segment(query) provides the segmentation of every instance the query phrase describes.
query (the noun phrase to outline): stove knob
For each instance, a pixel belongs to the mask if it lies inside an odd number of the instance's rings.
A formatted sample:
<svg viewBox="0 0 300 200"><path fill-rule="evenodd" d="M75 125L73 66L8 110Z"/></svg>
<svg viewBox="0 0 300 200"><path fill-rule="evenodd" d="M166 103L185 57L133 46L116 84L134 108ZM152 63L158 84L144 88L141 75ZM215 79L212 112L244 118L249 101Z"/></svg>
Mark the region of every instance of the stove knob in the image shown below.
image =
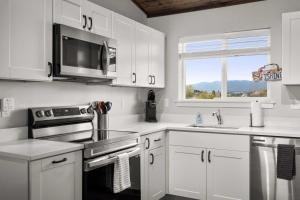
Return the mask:
<svg viewBox="0 0 300 200"><path fill-rule="evenodd" d="M80 113L82 114L86 114L86 112L87 112L85 108L81 108L83 109L80 109Z"/></svg>
<svg viewBox="0 0 300 200"><path fill-rule="evenodd" d="M87 110L88 113L91 114L93 113L93 108L91 107L90 106Z"/></svg>
<svg viewBox="0 0 300 200"><path fill-rule="evenodd" d="M46 117L51 117L52 115L51 110L47 110L44 112Z"/></svg>
<svg viewBox="0 0 300 200"><path fill-rule="evenodd" d="M37 113L35 113L38 118L40 118L44 117L44 112L41 110L37 111L35 112Z"/></svg>

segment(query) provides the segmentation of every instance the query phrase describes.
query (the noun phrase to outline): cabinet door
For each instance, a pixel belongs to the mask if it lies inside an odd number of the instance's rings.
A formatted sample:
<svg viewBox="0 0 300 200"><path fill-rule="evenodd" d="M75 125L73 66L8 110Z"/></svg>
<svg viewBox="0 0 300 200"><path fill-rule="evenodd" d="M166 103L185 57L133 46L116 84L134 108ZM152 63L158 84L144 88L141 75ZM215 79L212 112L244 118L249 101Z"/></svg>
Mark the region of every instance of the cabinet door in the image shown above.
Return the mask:
<svg viewBox="0 0 300 200"><path fill-rule="evenodd" d="M149 75L152 75L153 77L151 86L154 87L163 88L165 85L165 36L164 34L160 32L155 30L151 30L150 54L150 60Z"/></svg>
<svg viewBox="0 0 300 200"><path fill-rule="evenodd" d="M94 33L97 34L111 38L112 36L112 11L109 10L95 4L88 1L87 3L88 17L88 30L89 30Z"/></svg>
<svg viewBox="0 0 300 200"><path fill-rule="evenodd" d="M148 87L150 84L149 68L150 48L150 30L147 26L137 23L136 22L135 37L136 42L135 53L135 58L136 64L135 62L136 80L136 85L139 86L144 87Z"/></svg>
<svg viewBox="0 0 300 200"><path fill-rule="evenodd" d="M81 200L82 198L82 155L80 150L78 152L66 154L61 155L41 160L35 161L30 163L30 200Z"/></svg>
<svg viewBox="0 0 300 200"><path fill-rule="evenodd" d="M282 50L283 62L283 84L290 85L299 85L300 83L300 78L299 80L300 72L300 66L299 68L300 59L299 55L300 49L300 12L296 12L294 13L289 13L283 14L283 36L282 41L283 46Z"/></svg>
<svg viewBox="0 0 300 200"><path fill-rule="evenodd" d="M148 162L148 200L158 200L162 198L165 194L165 183L166 185L165 178L165 147L161 147L156 149L149 151Z"/></svg>
<svg viewBox="0 0 300 200"><path fill-rule="evenodd" d="M249 152L243 152L220 150L208 150L207 175L207 199L212 200L225 200L232 199L245 200L249 200Z"/></svg>
<svg viewBox="0 0 300 200"><path fill-rule="evenodd" d="M7 39L9 42L9 47L5 52L9 51L9 64L10 78L12 79L27 80L50 80L48 76L50 69L47 63L52 61L52 0L29 0L27 1L11 0L9 7L10 17L8 21L10 32Z"/></svg>
<svg viewBox="0 0 300 200"><path fill-rule="evenodd" d="M80 29L84 29L83 27L87 21L86 22L83 16L85 15L87 17L85 13L86 0L54 0L54 14L53 18L55 23L62 24L76 28Z"/></svg>
<svg viewBox="0 0 300 200"><path fill-rule="evenodd" d="M205 160L206 151L205 149L197 148L186 147L176 146L170 146L169 153L169 181L170 179L169 186L170 194L176 195L184 197L197 199L204 200L206 199L206 158Z"/></svg>
<svg viewBox="0 0 300 200"><path fill-rule="evenodd" d="M135 74L133 74L135 70L135 22L130 19L115 13L113 15L113 38L117 40L117 81L113 84L120 85L126 85L130 86L135 85Z"/></svg>

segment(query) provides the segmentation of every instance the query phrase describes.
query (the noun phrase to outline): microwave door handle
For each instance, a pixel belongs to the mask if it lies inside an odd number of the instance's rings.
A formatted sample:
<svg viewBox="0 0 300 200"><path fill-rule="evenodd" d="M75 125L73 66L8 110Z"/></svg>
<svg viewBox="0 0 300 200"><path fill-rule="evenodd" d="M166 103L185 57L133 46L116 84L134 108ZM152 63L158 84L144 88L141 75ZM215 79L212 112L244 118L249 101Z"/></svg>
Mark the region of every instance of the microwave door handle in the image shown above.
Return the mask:
<svg viewBox="0 0 300 200"><path fill-rule="evenodd" d="M106 74L107 74L108 68L110 64L110 56L108 42L106 41L105 40L104 45L105 51L104 51L106 54L105 67L104 65L103 69L105 73Z"/></svg>

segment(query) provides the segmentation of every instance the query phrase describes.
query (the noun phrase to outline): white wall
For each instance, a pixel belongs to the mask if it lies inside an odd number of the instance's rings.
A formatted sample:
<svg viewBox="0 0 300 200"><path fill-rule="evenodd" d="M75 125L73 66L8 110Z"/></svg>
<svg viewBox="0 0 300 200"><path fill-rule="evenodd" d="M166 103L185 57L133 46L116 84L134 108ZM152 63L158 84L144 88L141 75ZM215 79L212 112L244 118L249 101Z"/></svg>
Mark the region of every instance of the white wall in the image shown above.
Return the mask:
<svg viewBox="0 0 300 200"><path fill-rule="evenodd" d="M300 0L267 0L265 1L234 6L173 15L148 19L148 25L149 25L167 34L166 57L166 63L167 67L166 72L166 89L162 96L160 103L161 111L165 113L184 114L193 114L197 112L210 113L216 108L188 108L176 107L174 102L177 98L178 76L178 60L177 47L179 38L185 36L212 34L267 28L271 28L272 40L272 62L281 64L281 15L283 12L300 11ZM300 86L287 89L278 82L270 83L271 91L271 98L277 103L274 109L265 111L267 116L294 117L300 117L300 110L291 110L289 106L291 99L300 98ZM231 109L222 109L223 114L232 115L242 115L244 116L249 114L249 109ZM164 107L163 102L166 97L169 101L169 107Z"/></svg>
<svg viewBox="0 0 300 200"><path fill-rule="evenodd" d="M27 111L28 107L49 106L54 106L59 105L63 106L68 105L73 105L86 103L97 100L101 100L112 101L113 105L111 115L115 115L117 116L131 114L138 114L143 113L144 109L145 90L144 89L112 87L108 86L90 86L83 84L58 82L50 83L46 83L38 82L34 83L24 82L16 82L0 81L0 98L7 97L15 97L16 109L9 118L0 118L0 129L27 125ZM141 10L134 5L130 0L92 0L102 6L120 13L129 17L142 23L146 23L146 17Z"/></svg>

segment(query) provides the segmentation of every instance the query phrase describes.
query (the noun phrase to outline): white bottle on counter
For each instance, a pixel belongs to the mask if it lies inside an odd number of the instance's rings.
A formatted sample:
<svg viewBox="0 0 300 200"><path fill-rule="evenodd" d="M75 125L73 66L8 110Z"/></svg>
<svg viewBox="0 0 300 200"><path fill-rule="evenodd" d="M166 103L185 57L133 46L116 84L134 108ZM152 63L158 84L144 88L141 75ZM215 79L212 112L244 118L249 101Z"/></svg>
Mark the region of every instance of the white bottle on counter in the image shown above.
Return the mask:
<svg viewBox="0 0 300 200"><path fill-rule="evenodd" d="M250 116L251 124L250 122L251 126L252 127L264 127L264 117L263 110L261 102L260 103L257 99L256 101L251 102L251 112Z"/></svg>

